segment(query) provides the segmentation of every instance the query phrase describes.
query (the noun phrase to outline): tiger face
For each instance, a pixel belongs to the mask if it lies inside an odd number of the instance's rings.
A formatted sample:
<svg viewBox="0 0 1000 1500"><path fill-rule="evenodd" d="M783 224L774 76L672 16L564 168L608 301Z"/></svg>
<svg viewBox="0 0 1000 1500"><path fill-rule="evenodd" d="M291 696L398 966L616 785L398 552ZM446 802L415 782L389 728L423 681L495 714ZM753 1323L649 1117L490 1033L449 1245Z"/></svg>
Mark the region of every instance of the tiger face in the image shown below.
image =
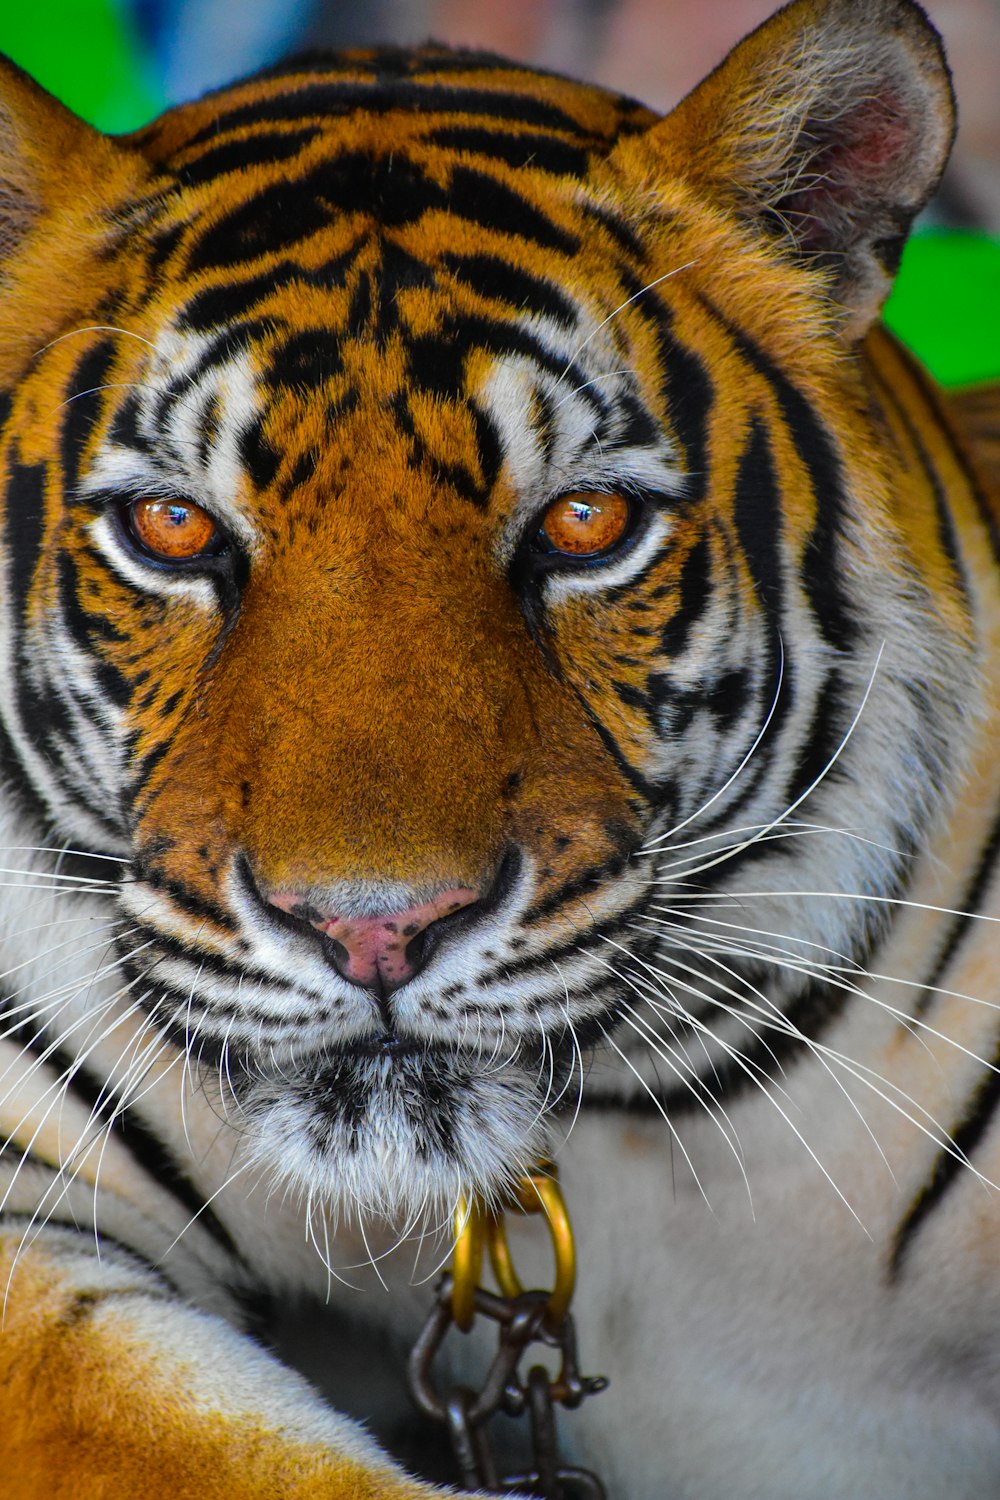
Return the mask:
<svg viewBox="0 0 1000 1500"><path fill-rule="evenodd" d="M473 1189L488 1197L551 1150L595 1049L625 1059L617 1091L646 1084L651 1066L616 1033L651 1000L680 1033L677 1091L702 1090L757 1038L762 975L772 1018L828 1004L798 959L815 947L862 959L912 850L940 809L962 754L964 705L975 695L968 604L926 485L885 441L865 395L858 341L884 293L883 225L865 197L848 232L834 215L819 244L789 240L787 222L807 210L788 163L809 131L789 124L785 159L763 160L733 109L716 124L717 178L701 146L726 80L665 122L598 90L434 49L287 67L173 112L132 141L96 144L74 123L68 169L49 165L9 294L32 313L30 345L12 334L4 453L7 526L3 719L38 798L65 837L122 859L120 952L130 1001L235 1104L247 1152L293 1182L378 1212L407 1213ZM827 141L830 171L859 174L914 212L948 149L944 83L883 156L866 146L889 106L857 68L847 165ZM36 250L55 214L75 214L74 264ZM903 94L929 60L916 44L896 66ZM733 953L727 926L735 906L756 941Z"/></svg>

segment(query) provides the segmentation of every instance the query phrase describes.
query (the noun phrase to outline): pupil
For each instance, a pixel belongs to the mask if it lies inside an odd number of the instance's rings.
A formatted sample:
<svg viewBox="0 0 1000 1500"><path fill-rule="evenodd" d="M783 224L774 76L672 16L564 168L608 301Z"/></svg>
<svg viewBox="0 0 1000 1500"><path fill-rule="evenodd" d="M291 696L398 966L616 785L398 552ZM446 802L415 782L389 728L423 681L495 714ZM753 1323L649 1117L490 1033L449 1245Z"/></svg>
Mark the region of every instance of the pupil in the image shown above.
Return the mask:
<svg viewBox="0 0 1000 1500"><path fill-rule="evenodd" d="M570 506L571 512L574 519L582 524L586 524L590 522L593 517L593 509L591 505L583 501L571 501Z"/></svg>
<svg viewBox="0 0 1000 1500"><path fill-rule="evenodd" d="M185 525L189 519L189 515L186 508L178 505L172 505L168 508L167 517L169 524L175 527L179 527Z"/></svg>

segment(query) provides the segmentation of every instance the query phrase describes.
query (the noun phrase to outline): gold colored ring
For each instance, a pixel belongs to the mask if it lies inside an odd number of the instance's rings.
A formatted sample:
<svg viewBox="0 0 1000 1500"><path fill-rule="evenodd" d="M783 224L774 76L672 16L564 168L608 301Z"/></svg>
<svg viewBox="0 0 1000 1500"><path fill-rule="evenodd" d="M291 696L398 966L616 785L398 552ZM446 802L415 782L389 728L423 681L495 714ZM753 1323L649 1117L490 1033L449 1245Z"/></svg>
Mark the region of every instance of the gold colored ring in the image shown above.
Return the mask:
<svg viewBox="0 0 1000 1500"><path fill-rule="evenodd" d="M475 1294L480 1282L483 1257L484 1225L482 1212L476 1203L467 1204L464 1199L460 1199L455 1212L455 1241L452 1259L452 1273L453 1283L451 1304L452 1316L458 1328L465 1332L471 1327L475 1309Z"/></svg>
<svg viewBox="0 0 1000 1500"><path fill-rule="evenodd" d="M547 1306L547 1320L556 1325L565 1317L570 1305L576 1283L576 1259L574 1238L563 1194L555 1175L541 1169L523 1178L516 1192L516 1206L525 1214L544 1214L550 1234L555 1262L555 1281ZM493 1271L502 1294L508 1298L520 1295L524 1290L510 1254L503 1217L491 1216L485 1223L486 1239Z"/></svg>

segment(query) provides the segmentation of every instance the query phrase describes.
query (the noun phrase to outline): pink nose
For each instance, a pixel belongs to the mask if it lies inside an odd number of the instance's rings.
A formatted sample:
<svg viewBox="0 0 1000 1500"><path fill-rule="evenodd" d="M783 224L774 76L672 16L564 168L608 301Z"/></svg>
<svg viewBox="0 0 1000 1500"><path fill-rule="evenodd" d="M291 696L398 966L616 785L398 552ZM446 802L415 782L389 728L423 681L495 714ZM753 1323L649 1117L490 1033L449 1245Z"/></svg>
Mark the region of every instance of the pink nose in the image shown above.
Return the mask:
<svg viewBox="0 0 1000 1500"><path fill-rule="evenodd" d="M408 956L408 948L415 938L434 923L477 901L480 893L461 886L443 892L431 900L398 912L372 917L342 917L318 912L300 893L279 891L269 896L270 902L283 911L306 920L317 930L333 940L346 956L336 964L344 978L360 986L369 988L380 984L387 989L394 989L411 979L420 967L420 961Z"/></svg>

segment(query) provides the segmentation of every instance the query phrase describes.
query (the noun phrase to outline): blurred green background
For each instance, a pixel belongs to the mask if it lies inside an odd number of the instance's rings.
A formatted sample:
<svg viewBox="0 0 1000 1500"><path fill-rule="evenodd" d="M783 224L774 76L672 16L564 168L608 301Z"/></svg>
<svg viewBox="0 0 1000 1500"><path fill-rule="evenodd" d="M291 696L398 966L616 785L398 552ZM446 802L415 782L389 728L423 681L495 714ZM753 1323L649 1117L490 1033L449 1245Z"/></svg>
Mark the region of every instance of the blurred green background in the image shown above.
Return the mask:
<svg viewBox="0 0 1000 1500"><path fill-rule="evenodd" d="M131 11L113 0L0 0L0 49L80 115L107 131L127 131L149 120L164 107L150 58L146 53Z"/></svg>
<svg viewBox="0 0 1000 1500"><path fill-rule="evenodd" d="M30 0L0 0L0 52L5 52L78 113L107 131L126 131L148 121L166 102L150 50L136 18L136 7L125 0L44 0L44 4L32 4ZM943 382L954 386L1000 376L1000 242L974 230L920 229L909 241L895 290L886 308L886 321Z"/></svg>

